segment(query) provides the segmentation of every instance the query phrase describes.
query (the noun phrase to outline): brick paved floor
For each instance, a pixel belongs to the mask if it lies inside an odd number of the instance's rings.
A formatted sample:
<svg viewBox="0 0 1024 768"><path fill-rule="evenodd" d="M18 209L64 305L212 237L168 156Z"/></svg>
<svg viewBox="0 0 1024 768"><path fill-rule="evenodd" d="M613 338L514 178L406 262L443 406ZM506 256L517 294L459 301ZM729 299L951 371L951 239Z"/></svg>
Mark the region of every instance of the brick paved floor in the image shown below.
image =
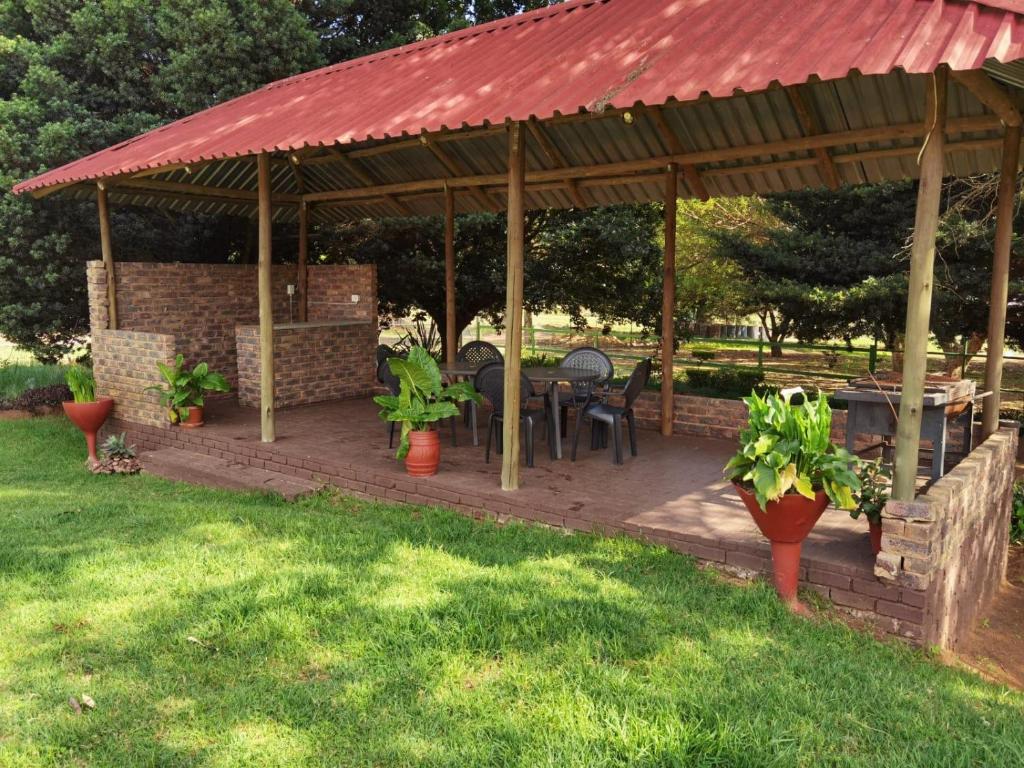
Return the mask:
<svg viewBox="0 0 1024 768"><path fill-rule="evenodd" d="M500 489L500 456L484 464L484 427L479 448L472 445L470 432L459 423L457 447L452 447L447 426L442 430L442 466L437 477L412 481L387 446L386 425L376 417L376 406L371 401L355 399L277 411L277 442L261 444L258 412L229 401L214 402L208 409L207 426L197 431L141 428L125 424L144 448L177 446L308 478L321 479L362 494L419 503L439 503L476 516L516 517L585 530L628 533L710 560L755 570L767 570L768 547L720 471L734 450L733 442L693 437L665 437L646 429L639 432L639 456L613 466L610 450L590 451L587 431L581 438L580 454L576 463L570 462L567 439L564 460L551 461L543 438L538 437L535 468L527 468L523 458L520 491L504 492ZM804 546L806 576L817 585L836 587L834 574L842 574L838 581L861 578L874 581L865 520L852 521L846 513L830 509L823 516ZM816 579L814 569L831 572Z"/></svg>

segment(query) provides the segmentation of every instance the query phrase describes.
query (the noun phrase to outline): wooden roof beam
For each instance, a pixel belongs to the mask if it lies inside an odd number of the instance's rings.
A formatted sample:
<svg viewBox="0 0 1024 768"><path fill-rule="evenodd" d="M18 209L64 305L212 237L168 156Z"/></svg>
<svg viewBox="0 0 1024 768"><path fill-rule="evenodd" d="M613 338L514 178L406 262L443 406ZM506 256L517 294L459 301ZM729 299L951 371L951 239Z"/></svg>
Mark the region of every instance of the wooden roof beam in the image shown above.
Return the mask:
<svg viewBox="0 0 1024 768"><path fill-rule="evenodd" d="M354 160L344 153L334 148L329 148L329 154L336 159L343 168L365 186L377 186L380 182ZM414 215L411 209L394 195L386 195L382 198L401 216L409 217Z"/></svg>
<svg viewBox="0 0 1024 768"><path fill-rule="evenodd" d="M822 134L821 126L815 114L805 100L797 86L789 86L784 89L803 132L806 137ZM818 147L814 151L822 178L830 189L835 190L841 186L841 179L835 164L832 159L828 149L824 147Z"/></svg>
<svg viewBox="0 0 1024 768"><path fill-rule="evenodd" d="M258 200L258 193L254 191L242 190L152 179L125 179L113 184L107 182L111 189L143 190L155 192L173 192L200 197L205 196L254 203ZM283 203L298 204L302 199L302 195L282 194L274 194L275 203Z"/></svg>
<svg viewBox="0 0 1024 768"><path fill-rule="evenodd" d="M565 168L571 166L565 156L552 140L536 118L531 118L527 123L530 134L532 135L551 165L557 168ZM569 180L565 185L574 204L579 208L588 208L586 201L583 197L578 183L574 180Z"/></svg>
<svg viewBox="0 0 1024 768"><path fill-rule="evenodd" d="M812 151L818 148L851 145L868 142L921 137L925 131L921 123L915 122L875 128L858 129L745 146L724 148L620 162L528 171L526 183L557 182L564 184L570 180L615 176L663 170L668 163L693 164L725 162L760 156ZM507 182L505 173L427 179L370 187L313 193L303 196L309 202L379 197L384 194L398 195L421 192L442 191L445 183L457 188L499 187ZM989 115L950 121L947 133L958 133L992 129L998 126L998 121Z"/></svg>
<svg viewBox="0 0 1024 768"><path fill-rule="evenodd" d="M668 123L660 107L648 105L645 109L663 140L669 153L676 155L686 154L686 150L678 136ZM682 165L683 174L688 188L693 196L705 201L709 199L710 195L696 165L692 163Z"/></svg>
<svg viewBox="0 0 1024 768"><path fill-rule="evenodd" d="M471 176L469 170L459 159L452 156L425 133L420 136L420 143L431 151L434 156L445 168L453 178ZM485 209L495 213L503 209L481 189L473 188L470 193Z"/></svg>
<svg viewBox="0 0 1024 768"><path fill-rule="evenodd" d="M1007 92L994 81L988 74L981 70L970 70L968 71L955 71L951 72L952 77L969 91L984 105L994 112L1006 126L1022 126L1022 114Z"/></svg>

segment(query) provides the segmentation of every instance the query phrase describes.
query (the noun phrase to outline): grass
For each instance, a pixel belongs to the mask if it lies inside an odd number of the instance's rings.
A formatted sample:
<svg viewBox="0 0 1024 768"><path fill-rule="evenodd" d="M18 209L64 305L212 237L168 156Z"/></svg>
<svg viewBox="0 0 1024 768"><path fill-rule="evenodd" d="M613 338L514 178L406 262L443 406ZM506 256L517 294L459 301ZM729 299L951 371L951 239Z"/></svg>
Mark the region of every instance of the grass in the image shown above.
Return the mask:
<svg viewBox="0 0 1024 768"><path fill-rule="evenodd" d="M570 535L539 528L475 523L449 512L364 502L325 493L292 505L268 496L212 491L145 477L92 476L84 470L82 438L61 419L0 424L0 766L172 766L576 766L1019 765L1024 763L1024 695L997 687L894 643L884 645L827 619L813 624L789 617L764 585L735 587L683 557L629 540ZM97 707L76 716L67 700L86 693Z"/></svg>

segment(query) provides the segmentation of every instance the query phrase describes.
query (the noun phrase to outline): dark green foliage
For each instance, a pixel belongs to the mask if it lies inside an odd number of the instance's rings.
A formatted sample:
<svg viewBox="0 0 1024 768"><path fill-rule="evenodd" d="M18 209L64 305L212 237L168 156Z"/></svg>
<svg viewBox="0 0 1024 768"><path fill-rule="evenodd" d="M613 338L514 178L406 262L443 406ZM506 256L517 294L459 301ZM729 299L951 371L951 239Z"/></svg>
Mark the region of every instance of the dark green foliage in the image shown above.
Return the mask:
<svg viewBox="0 0 1024 768"><path fill-rule="evenodd" d="M747 396L753 391L760 391L765 380L763 373L756 369L735 367L712 368L690 368L685 371L686 379L690 390L695 394L733 399Z"/></svg>
<svg viewBox="0 0 1024 768"><path fill-rule="evenodd" d="M1019 482L1014 486L1013 493L1013 503L1011 519L1011 523L1010 538L1012 543L1024 543L1024 482Z"/></svg>
<svg viewBox="0 0 1024 768"><path fill-rule="evenodd" d="M118 3L0 0L0 333L48 363L68 353L88 326L83 261L99 255L95 204L50 198L40 201L9 194L14 183L184 115L248 91L264 83L323 63L316 37L294 5L286 0L180 0L158 3L130 0ZM224 260L243 251L247 224L240 219L171 216L141 209L115 209L112 215L118 259Z"/></svg>
<svg viewBox="0 0 1024 768"><path fill-rule="evenodd" d="M655 239L661 216L655 205L622 205L601 209L530 212L528 219L523 301L527 312L565 311L576 326L584 327L586 310L609 322L629 320L649 329L657 326L660 313L660 252ZM382 316L399 317L421 308L440 329L445 322L443 223L440 218L415 218L363 223L336 228L321 245L326 261L376 263L378 272L380 309ZM506 224L504 215L474 214L459 217L456 222L456 328L459 333L480 313L495 325L503 324L506 278L505 268Z"/></svg>

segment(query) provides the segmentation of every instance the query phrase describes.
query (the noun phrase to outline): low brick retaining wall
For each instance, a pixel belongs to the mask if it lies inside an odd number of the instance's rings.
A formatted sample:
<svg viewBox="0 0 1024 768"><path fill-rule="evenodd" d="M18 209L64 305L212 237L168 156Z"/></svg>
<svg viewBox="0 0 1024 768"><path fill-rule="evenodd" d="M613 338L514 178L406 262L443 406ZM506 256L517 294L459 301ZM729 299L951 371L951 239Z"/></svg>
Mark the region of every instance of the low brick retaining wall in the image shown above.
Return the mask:
<svg viewBox="0 0 1024 768"><path fill-rule="evenodd" d="M160 427L169 426L156 392L145 392L146 387L164 384L156 363L169 363L175 358L176 342L174 335L129 331L98 330L92 334L92 355L98 395L114 397L113 417L127 421Z"/></svg>
<svg viewBox="0 0 1024 768"><path fill-rule="evenodd" d="M375 389L375 350L378 338L376 322L351 322L274 328L275 386L274 391L275 408L365 396ZM238 397L241 404L253 407L260 406L260 349L259 326L240 326L236 329L238 372Z"/></svg>
<svg viewBox="0 0 1024 768"><path fill-rule="evenodd" d="M953 649L968 635L980 613L997 592L1005 576L1018 429L1006 426L986 440L952 470L912 502L889 501L883 515L883 550L876 559L875 572L881 580L917 594L918 609L900 616L902 622L919 624L921 642Z"/></svg>

